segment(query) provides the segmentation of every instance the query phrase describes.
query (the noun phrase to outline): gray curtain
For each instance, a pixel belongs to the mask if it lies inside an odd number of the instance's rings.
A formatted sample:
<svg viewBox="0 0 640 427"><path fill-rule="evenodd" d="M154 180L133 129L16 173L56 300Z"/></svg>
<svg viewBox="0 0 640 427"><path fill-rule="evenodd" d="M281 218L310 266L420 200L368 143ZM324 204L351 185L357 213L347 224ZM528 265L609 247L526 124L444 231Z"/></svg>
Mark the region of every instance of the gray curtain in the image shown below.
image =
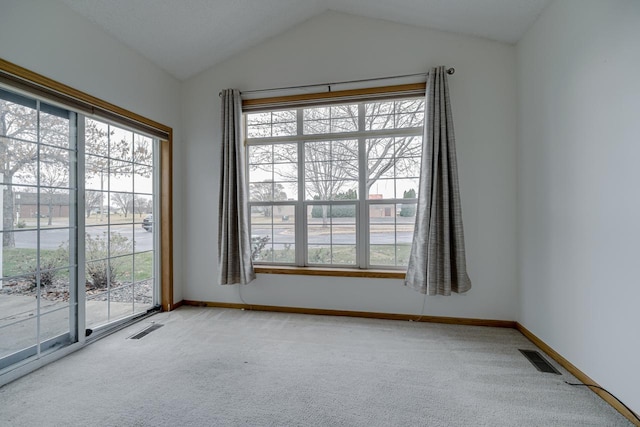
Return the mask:
<svg viewBox="0 0 640 427"><path fill-rule="evenodd" d="M431 69L427 80L425 131L423 143L422 163L415 228L405 284L421 292L431 295L450 295L452 291L459 293L468 291L472 286L466 268L465 250L456 158L455 141L446 70L442 66Z"/></svg>
<svg viewBox="0 0 640 427"><path fill-rule="evenodd" d="M221 126L222 132L220 172L218 238L218 283L223 284L247 284L256 278L251 259L251 242L249 232L249 221L247 209L247 191L245 185L245 173L244 150L241 132L242 110L240 92L234 89L228 89L221 92L222 104Z"/></svg>

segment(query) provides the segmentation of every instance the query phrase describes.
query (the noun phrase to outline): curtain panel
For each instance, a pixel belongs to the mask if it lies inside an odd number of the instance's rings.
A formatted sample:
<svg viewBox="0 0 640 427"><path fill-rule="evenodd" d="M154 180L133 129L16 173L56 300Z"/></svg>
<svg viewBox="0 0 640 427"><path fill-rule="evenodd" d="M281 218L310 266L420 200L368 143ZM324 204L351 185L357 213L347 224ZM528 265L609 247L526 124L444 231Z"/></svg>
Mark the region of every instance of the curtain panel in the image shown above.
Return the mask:
<svg viewBox="0 0 640 427"><path fill-rule="evenodd" d="M423 293L431 295L449 295L453 292L460 293L468 291L471 287L471 282L467 273L464 238L458 179L454 132L446 70L444 66L430 69L426 89L426 116L424 125L425 133L423 141L423 148L416 221L405 284Z"/></svg>
<svg viewBox="0 0 640 427"><path fill-rule="evenodd" d="M244 150L242 138L242 109L240 91L233 89L228 89L221 92L222 111L221 118L222 139L221 143L218 232L218 284L247 284L256 278L251 257L251 241L249 233L248 198L245 182L245 171Z"/></svg>

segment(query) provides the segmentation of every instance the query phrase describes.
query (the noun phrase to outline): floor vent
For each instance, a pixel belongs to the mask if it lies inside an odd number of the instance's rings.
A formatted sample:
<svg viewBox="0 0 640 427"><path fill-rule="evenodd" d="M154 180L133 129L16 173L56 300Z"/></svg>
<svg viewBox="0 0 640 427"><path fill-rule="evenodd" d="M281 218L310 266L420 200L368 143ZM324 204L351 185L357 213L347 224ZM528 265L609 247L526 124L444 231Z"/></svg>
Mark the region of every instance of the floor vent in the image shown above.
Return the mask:
<svg viewBox="0 0 640 427"><path fill-rule="evenodd" d="M526 350L518 349L539 371L547 373L553 373L558 375L562 374L546 360L539 352L531 350Z"/></svg>
<svg viewBox="0 0 640 427"><path fill-rule="evenodd" d="M140 339L144 337L150 333L158 329L164 325L155 323L140 331L129 337L129 339Z"/></svg>

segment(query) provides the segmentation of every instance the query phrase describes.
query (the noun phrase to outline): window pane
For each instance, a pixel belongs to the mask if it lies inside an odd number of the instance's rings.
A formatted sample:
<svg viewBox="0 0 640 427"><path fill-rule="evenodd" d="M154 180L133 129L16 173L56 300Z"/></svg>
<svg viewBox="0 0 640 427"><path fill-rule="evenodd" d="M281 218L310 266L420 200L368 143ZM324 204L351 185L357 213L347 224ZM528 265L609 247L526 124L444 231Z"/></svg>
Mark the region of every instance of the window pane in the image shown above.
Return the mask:
<svg viewBox="0 0 640 427"><path fill-rule="evenodd" d="M135 281L145 281L153 278L153 253L150 251L145 251L147 252L136 253L134 257L135 264L134 273L134 277Z"/></svg>
<svg viewBox="0 0 640 427"><path fill-rule="evenodd" d="M125 162L114 160L110 160L109 169L109 188L111 191L128 192L133 192L133 163Z"/></svg>
<svg viewBox="0 0 640 427"><path fill-rule="evenodd" d="M273 227L273 252L274 262L289 263L295 263L295 208L292 204L285 206L274 206Z"/></svg>
<svg viewBox="0 0 640 427"><path fill-rule="evenodd" d="M37 267L37 231L28 231L3 232L2 236L4 247L2 253L2 261L3 277L24 276L35 274ZM35 286L35 281L32 285Z"/></svg>
<svg viewBox="0 0 640 427"><path fill-rule="evenodd" d="M153 213L153 197L150 195L140 195L136 194L134 197L133 206L133 212L135 215L134 221L137 223L143 223L144 219Z"/></svg>
<svg viewBox="0 0 640 427"><path fill-rule="evenodd" d="M88 155L85 158L85 188L88 190L108 190L108 182L107 184L109 162L108 158Z"/></svg>
<svg viewBox="0 0 640 427"><path fill-rule="evenodd" d="M409 202L400 204L371 204L369 210L370 225L369 230L369 263L373 266L389 266L398 267L407 265L412 241L415 221L416 202Z"/></svg>
<svg viewBox="0 0 640 427"><path fill-rule="evenodd" d="M359 166L358 161L358 140L339 140L332 141L309 142L305 144L305 191L307 200L357 199L358 177Z"/></svg>
<svg viewBox="0 0 640 427"><path fill-rule="evenodd" d="M41 130L40 137L41 143L46 144L53 145L65 148L72 146L70 139L72 135L69 119L69 113L59 109L56 107L47 106L46 104L41 104L41 109L49 108L50 109L59 110L58 114L49 114L48 112L41 110L40 113L40 124ZM60 113L62 113L67 117L60 117Z"/></svg>
<svg viewBox="0 0 640 427"><path fill-rule="evenodd" d="M413 136L411 137L379 138L367 139L366 143L369 193L368 198L373 199L405 198L405 192L418 189L418 179L420 175L421 158L420 154L422 138Z"/></svg>
<svg viewBox="0 0 640 427"><path fill-rule="evenodd" d="M133 222L134 195L130 193L110 192L110 197L109 220L111 224L124 223L129 223Z"/></svg>
<svg viewBox="0 0 640 427"><path fill-rule="evenodd" d="M38 158L38 146L36 143L0 137L0 143L6 151L2 153L3 171L16 170L14 172L2 177L3 181L8 183L12 182L15 184L28 184L33 185L37 184Z"/></svg>
<svg viewBox="0 0 640 427"><path fill-rule="evenodd" d="M21 350L36 345L37 335L36 336L37 328L36 318L33 317L33 312L31 317L14 324L15 319L11 317L5 317L3 313L0 317L0 358L4 357Z"/></svg>
<svg viewBox="0 0 640 427"><path fill-rule="evenodd" d="M109 127L107 124L88 118L85 121L85 151L87 154L96 155L107 157L109 153Z"/></svg>
<svg viewBox="0 0 640 427"><path fill-rule="evenodd" d="M254 167L250 167L249 174L249 180L250 184L258 183L271 182L273 181L273 164L265 164Z"/></svg>
<svg viewBox="0 0 640 427"><path fill-rule="evenodd" d="M249 146L249 188L251 201L266 201L297 200L298 194L298 179L297 148L296 144L275 144L271 145Z"/></svg>
<svg viewBox="0 0 640 427"><path fill-rule="evenodd" d="M134 182L133 182L135 193L153 194L153 170L151 166L146 166L135 164L133 167L134 171L133 176Z"/></svg>
<svg viewBox="0 0 640 427"><path fill-rule="evenodd" d="M332 257L331 252L331 246L327 245L317 245L313 244L308 246L308 264L331 264Z"/></svg>
<svg viewBox="0 0 640 427"><path fill-rule="evenodd" d="M55 311L51 312L51 307L49 313L44 315L40 319L40 341L42 342L59 336L68 334L69 330L69 312L70 312L68 304L57 304Z"/></svg>
<svg viewBox="0 0 640 427"><path fill-rule="evenodd" d="M291 136L297 134L297 122L295 110L283 110L279 111L254 113L246 114L247 134L247 138L258 138L284 136Z"/></svg>
<svg viewBox="0 0 640 427"><path fill-rule="evenodd" d="M133 147L133 132L116 127L110 124L109 128L110 132L109 138L110 146L109 157L120 160L127 161L132 161L133 159L132 151Z"/></svg>
<svg viewBox="0 0 640 427"><path fill-rule="evenodd" d="M308 135L311 134L334 133L358 131L358 108L357 104L351 104L349 105L340 105L323 107L309 108L304 109L303 115L304 129L304 134Z"/></svg>
<svg viewBox="0 0 640 427"><path fill-rule="evenodd" d="M295 263L295 205L269 205L255 206L251 206L251 228L252 256L254 261L259 262Z"/></svg>
<svg viewBox="0 0 640 427"><path fill-rule="evenodd" d="M375 102L365 104L365 130L398 129L402 128L419 127L423 125L424 117L424 98L416 98L414 99L386 102Z"/></svg>
<svg viewBox="0 0 640 427"><path fill-rule="evenodd" d="M297 153L297 144L272 144L273 150L273 163L297 163L298 156Z"/></svg>
<svg viewBox="0 0 640 427"><path fill-rule="evenodd" d="M85 239L85 257L87 261L100 260L108 257L108 226L89 226L86 228Z"/></svg>
<svg viewBox="0 0 640 427"><path fill-rule="evenodd" d="M272 155L273 145L253 145L248 147L249 154L248 157L250 165L269 164L273 163L273 159Z"/></svg>
<svg viewBox="0 0 640 427"><path fill-rule="evenodd" d="M35 100L28 99L19 95L8 92L0 89L0 113L4 114L3 126L0 126L0 135L33 142L37 141L37 136L38 132L37 125L37 113Z"/></svg>
<svg viewBox="0 0 640 427"><path fill-rule="evenodd" d="M12 186L0 185L0 196L4 198L4 203L5 215L2 227L5 231L17 229L33 229L37 226L38 212L38 197L37 188L33 187ZM13 208L9 207L13 203ZM13 218L9 215L12 214Z"/></svg>
<svg viewBox="0 0 640 427"><path fill-rule="evenodd" d="M153 140L148 137L134 133L133 154L133 162L149 165L153 165Z"/></svg>
<svg viewBox="0 0 640 427"><path fill-rule="evenodd" d="M288 182L293 181L297 182L298 174L298 169L297 164L293 163L282 163L274 165L274 181Z"/></svg>
<svg viewBox="0 0 640 427"><path fill-rule="evenodd" d="M308 264L347 265L354 265L356 261L356 231L357 227L356 216L356 204L311 205L307 207L307 240L308 244L307 255Z"/></svg>
<svg viewBox="0 0 640 427"><path fill-rule="evenodd" d="M40 169L39 174L40 178L39 183L41 186L62 188L69 188L70 162L69 156L70 152L67 150L54 148L50 147L42 146L40 150Z"/></svg>
<svg viewBox="0 0 640 427"><path fill-rule="evenodd" d="M71 194L69 190L62 190L46 188L40 188L40 203L39 207L40 221L40 227L69 227L73 225L70 222L70 213L75 207L70 201Z"/></svg>
<svg viewBox="0 0 640 427"><path fill-rule="evenodd" d="M92 190L87 190L85 193L85 221L87 225L93 225L105 220L106 212L103 208L109 199L108 192L104 192Z"/></svg>

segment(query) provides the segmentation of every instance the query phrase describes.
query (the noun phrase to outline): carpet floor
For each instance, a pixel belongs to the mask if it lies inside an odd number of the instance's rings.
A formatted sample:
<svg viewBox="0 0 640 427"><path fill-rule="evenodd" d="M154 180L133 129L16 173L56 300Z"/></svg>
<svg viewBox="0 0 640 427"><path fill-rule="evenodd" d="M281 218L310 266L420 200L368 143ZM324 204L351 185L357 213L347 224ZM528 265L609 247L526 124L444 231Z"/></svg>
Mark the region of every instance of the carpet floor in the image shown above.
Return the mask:
<svg viewBox="0 0 640 427"><path fill-rule="evenodd" d="M184 307L169 313L161 313L104 338L64 358L0 388L0 426L426 426L631 426L626 419L588 389L566 385L576 379L548 358L563 375L539 373L517 350L537 348L516 330L383 320L244 311L228 309ZM126 339L153 321L165 325L141 339Z"/></svg>

